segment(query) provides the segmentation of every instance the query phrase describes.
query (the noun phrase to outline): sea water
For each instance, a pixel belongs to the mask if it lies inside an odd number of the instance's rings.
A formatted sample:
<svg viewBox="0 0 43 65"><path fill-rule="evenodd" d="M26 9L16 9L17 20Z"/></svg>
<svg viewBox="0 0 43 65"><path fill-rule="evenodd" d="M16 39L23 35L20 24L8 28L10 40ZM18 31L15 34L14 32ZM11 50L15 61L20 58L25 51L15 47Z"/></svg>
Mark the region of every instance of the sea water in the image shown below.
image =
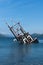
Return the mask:
<svg viewBox="0 0 43 65"><path fill-rule="evenodd" d="M6 38L3 37L1 38L0 39L0 65L43 65L43 40L39 40L39 43L37 44L33 44L35 43L31 44L21 44L16 41L14 42L12 37L4 37Z"/></svg>

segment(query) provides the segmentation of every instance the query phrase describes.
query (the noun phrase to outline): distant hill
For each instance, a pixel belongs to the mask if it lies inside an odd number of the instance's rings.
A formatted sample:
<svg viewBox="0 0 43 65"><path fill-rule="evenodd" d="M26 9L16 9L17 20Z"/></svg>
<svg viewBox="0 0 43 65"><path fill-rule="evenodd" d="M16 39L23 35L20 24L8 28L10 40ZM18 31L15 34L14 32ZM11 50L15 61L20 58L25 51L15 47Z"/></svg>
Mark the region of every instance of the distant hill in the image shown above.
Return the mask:
<svg viewBox="0 0 43 65"><path fill-rule="evenodd" d="M33 39L35 37L37 37L39 39L43 39L43 34L39 34L36 33L32 34Z"/></svg>
<svg viewBox="0 0 43 65"><path fill-rule="evenodd" d="M14 36L7 34L0 34L0 39L2 37L6 37L4 38L9 37L14 37Z"/></svg>
<svg viewBox="0 0 43 65"><path fill-rule="evenodd" d="M0 34L0 37L5 37L5 35L4 34Z"/></svg>
<svg viewBox="0 0 43 65"><path fill-rule="evenodd" d="M43 34L39 34L36 33L32 34L31 34L33 38L37 37L39 39L43 39ZM10 35L0 34L0 37L15 37L11 35Z"/></svg>

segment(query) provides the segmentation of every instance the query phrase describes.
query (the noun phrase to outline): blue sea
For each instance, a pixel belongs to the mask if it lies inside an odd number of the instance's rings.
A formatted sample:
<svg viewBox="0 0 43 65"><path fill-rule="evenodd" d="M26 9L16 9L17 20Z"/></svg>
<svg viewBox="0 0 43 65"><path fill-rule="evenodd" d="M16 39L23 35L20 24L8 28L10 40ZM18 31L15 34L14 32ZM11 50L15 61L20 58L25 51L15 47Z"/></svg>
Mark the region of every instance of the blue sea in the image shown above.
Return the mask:
<svg viewBox="0 0 43 65"><path fill-rule="evenodd" d="M2 37L0 39L0 65L43 65L43 40L39 40L39 43L37 44L32 43L34 44L21 44L16 41L14 42L12 37L4 37L6 38Z"/></svg>

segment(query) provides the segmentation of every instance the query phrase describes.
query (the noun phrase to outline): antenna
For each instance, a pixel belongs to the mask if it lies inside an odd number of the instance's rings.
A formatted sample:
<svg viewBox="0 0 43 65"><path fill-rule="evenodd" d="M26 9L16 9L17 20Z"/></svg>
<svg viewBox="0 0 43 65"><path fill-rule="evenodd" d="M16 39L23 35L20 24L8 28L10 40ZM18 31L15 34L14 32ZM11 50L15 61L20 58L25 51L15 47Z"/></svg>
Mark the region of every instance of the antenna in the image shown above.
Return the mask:
<svg viewBox="0 0 43 65"><path fill-rule="evenodd" d="M8 28L12 28L8 25L7 21L6 24L8 27Z"/></svg>

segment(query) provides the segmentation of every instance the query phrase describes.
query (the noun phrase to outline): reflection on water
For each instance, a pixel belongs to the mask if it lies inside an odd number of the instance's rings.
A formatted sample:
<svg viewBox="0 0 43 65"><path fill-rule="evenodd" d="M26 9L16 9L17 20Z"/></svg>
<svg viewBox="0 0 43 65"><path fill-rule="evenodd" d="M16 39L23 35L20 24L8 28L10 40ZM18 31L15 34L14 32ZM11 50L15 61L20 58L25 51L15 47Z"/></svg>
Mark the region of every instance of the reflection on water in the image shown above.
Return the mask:
<svg viewBox="0 0 43 65"><path fill-rule="evenodd" d="M39 44L32 44L28 45L22 44L24 45L17 43L19 42L13 42L13 39L11 38L0 38L0 65L33 65L31 64L36 65L40 65L38 64L43 65L43 40L41 43L41 40Z"/></svg>

